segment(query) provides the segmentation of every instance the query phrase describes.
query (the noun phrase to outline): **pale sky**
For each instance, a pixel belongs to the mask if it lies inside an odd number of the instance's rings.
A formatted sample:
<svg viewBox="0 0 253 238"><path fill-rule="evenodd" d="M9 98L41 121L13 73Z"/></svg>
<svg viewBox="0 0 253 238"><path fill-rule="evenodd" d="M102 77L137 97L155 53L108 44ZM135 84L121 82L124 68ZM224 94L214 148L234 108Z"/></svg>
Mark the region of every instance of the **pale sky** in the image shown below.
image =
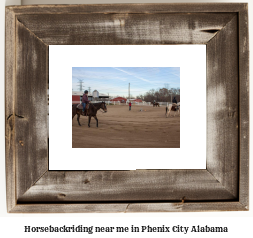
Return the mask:
<svg viewBox="0 0 253 238"><path fill-rule="evenodd" d="M79 92L78 79L83 80L83 90L88 90L88 87L91 87L91 91L95 90L95 89L99 91L99 93L109 94L111 96L128 96L128 85L130 82L130 92L133 97L137 96L141 94L144 94L151 89L157 89L165 87L165 84L169 84L170 88L180 88L180 67L72 67L72 89Z"/></svg>

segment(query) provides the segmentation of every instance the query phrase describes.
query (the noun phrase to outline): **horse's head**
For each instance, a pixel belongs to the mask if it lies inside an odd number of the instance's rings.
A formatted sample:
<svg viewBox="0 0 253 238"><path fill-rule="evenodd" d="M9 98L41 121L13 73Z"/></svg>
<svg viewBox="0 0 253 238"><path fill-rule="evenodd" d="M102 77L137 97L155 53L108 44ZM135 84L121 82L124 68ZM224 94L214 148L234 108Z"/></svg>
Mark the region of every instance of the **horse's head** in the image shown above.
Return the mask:
<svg viewBox="0 0 253 238"><path fill-rule="evenodd" d="M107 111L106 103L104 102L102 102L101 105L101 107L99 108L103 109L104 112L108 112Z"/></svg>

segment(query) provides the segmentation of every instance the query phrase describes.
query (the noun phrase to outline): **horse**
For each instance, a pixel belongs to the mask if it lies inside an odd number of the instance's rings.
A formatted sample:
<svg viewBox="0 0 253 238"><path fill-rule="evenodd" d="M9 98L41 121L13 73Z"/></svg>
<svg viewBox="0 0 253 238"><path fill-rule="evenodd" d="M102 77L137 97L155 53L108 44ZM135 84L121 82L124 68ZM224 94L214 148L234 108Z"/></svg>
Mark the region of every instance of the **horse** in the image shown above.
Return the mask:
<svg viewBox="0 0 253 238"><path fill-rule="evenodd" d="M153 101L153 107L156 107L154 106L158 107L157 106L160 107L159 103L156 102L155 104Z"/></svg>
<svg viewBox="0 0 253 238"><path fill-rule="evenodd" d="M96 125L98 128L98 120L96 115L98 110L101 109L105 112L107 112L106 103L104 102L100 102L102 103L89 103L89 108L87 109L87 113L89 117L88 124L89 128L90 127L90 123L91 117L95 117L94 118L96 121ZM72 121L75 116L77 113L77 120L80 127L81 125L79 120L80 116L80 115L84 115L82 113L82 108L81 104L73 104L72 107Z"/></svg>
<svg viewBox="0 0 253 238"><path fill-rule="evenodd" d="M174 111L174 118L177 110L179 115L180 111L180 103L176 104L170 104L167 106L166 107L166 113L165 114L167 118L169 114L170 116L170 112L173 111Z"/></svg>

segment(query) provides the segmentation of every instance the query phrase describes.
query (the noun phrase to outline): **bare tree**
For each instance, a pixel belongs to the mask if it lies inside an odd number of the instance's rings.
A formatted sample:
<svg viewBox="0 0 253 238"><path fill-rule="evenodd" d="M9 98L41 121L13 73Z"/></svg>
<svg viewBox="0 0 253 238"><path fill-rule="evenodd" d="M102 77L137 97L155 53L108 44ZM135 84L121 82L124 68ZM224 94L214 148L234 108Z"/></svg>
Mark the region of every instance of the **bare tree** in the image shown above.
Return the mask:
<svg viewBox="0 0 253 238"><path fill-rule="evenodd" d="M141 97L142 96L143 99L141 100L144 100L148 102L151 102L155 100L157 101L164 102L172 101L172 97L176 97L177 101L180 101L180 88L170 88L168 87L170 86L166 85L168 88L164 87L156 90L152 89L145 93L144 95L140 95L137 97Z"/></svg>
<svg viewBox="0 0 253 238"><path fill-rule="evenodd" d="M165 87L168 91L170 88L170 84L169 83L165 83L164 85L164 89Z"/></svg>

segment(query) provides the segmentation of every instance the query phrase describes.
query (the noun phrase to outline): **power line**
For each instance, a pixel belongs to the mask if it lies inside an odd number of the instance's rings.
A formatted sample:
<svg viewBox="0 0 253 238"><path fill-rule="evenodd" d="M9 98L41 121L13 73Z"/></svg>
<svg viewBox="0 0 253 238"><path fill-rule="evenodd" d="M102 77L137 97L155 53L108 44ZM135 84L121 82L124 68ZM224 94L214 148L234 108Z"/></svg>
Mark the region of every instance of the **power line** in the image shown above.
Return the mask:
<svg viewBox="0 0 253 238"><path fill-rule="evenodd" d="M85 80L79 79L78 78L79 83L78 81L79 91L83 91L83 86L84 88L83 81Z"/></svg>

